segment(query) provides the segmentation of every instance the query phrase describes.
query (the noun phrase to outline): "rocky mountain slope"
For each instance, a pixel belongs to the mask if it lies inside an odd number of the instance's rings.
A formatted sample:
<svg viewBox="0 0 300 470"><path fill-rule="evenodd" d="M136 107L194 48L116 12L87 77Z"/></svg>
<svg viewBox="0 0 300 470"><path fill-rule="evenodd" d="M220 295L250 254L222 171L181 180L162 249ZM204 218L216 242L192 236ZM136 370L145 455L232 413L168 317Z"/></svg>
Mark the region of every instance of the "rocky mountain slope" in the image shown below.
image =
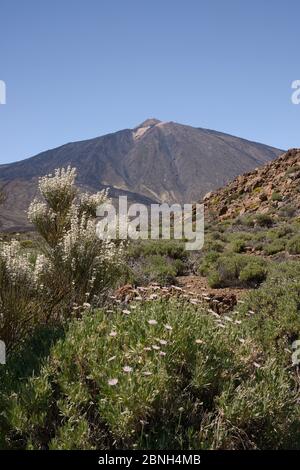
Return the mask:
<svg viewBox="0 0 300 470"><path fill-rule="evenodd" d="M7 194L7 200L4 206L0 208L0 218L3 229L20 230L28 225L25 213L36 192L38 177L51 173L54 169L70 165L77 168L79 187L93 191L109 187L111 196L127 195L130 201L148 203L152 202L189 203L197 201L206 193L229 182L236 176L262 165L278 156L282 151L278 149L218 132L154 119L149 119L133 129L127 129L85 141L70 143L19 162L0 166L0 185Z"/></svg>
<svg viewBox="0 0 300 470"><path fill-rule="evenodd" d="M296 215L300 213L300 149L291 149L273 161L262 167L256 169L241 176L239 176L225 187L214 192L210 192L205 195L203 200L206 206L207 212L222 219L231 219L235 217L240 216L258 213L263 214L273 214L276 218L288 212Z"/></svg>

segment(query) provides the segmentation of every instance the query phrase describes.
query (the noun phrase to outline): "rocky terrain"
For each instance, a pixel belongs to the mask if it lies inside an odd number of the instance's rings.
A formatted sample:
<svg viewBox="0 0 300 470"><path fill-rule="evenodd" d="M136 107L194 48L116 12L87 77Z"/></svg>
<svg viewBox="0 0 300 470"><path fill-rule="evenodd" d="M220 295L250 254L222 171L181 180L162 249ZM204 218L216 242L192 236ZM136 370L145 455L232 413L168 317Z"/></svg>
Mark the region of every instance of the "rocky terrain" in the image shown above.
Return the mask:
<svg viewBox="0 0 300 470"><path fill-rule="evenodd" d="M272 162L236 178L225 187L214 192L210 192L205 195L203 199L207 210L211 215L219 217L221 220L234 218L234 217L258 213L264 214L272 213L276 219L286 211L295 215L299 214L300 206L300 149L291 149Z"/></svg>
<svg viewBox="0 0 300 470"><path fill-rule="evenodd" d="M127 129L100 137L84 141L70 143L19 162L0 166L0 186L6 192L7 198L4 206L0 208L0 218L3 230L22 230L28 226L26 211L37 190L37 182L39 177L52 172L57 168L70 165L78 169L78 185L86 190L93 191L109 187L111 197L115 198L121 195L127 195L130 201L141 202L147 204L152 202L189 203L197 201L208 192L226 184L236 176L262 165L278 156L283 151L271 147L215 131L183 125L173 122L164 122L154 119L149 119L132 129Z"/></svg>

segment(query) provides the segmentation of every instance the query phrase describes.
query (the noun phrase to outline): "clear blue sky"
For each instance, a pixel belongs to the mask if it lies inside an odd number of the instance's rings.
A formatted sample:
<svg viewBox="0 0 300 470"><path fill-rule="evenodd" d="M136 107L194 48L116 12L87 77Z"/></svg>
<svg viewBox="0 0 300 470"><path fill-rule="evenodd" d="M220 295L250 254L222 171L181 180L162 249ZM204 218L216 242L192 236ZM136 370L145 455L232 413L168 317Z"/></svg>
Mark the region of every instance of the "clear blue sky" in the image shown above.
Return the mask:
<svg viewBox="0 0 300 470"><path fill-rule="evenodd" d="M300 78L300 0L205 0L25 0L0 0L0 80L5 80L7 87L7 105L0 105L0 163L19 160L70 141L86 139L120 129L133 127L148 117L154 117L222 131L282 148L300 146L300 107L291 103L291 82Z"/></svg>

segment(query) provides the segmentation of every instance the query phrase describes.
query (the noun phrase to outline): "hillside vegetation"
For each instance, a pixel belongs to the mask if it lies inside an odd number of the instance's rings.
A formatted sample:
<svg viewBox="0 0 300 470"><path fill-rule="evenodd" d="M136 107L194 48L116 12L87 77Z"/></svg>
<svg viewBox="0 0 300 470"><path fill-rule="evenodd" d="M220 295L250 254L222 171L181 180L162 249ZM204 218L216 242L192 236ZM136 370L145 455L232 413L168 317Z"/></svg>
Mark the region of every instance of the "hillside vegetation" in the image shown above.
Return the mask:
<svg viewBox="0 0 300 470"><path fill-rule="evenodd" d="M275 191L283 197L268 194L261 180L261 193L266 192L269 202L244 213L236 209L247 204L249 192L241 185L234 211L221 209L230 189L208 196L206 200L208 215L204 249L200 252L186 252L183 242L172 240L138 241L127 244L101 242L95 235L95 206L107 198L106 193L80 196L75 190L75 171L68 168L40 181L41 199L31 205L29 214L40 236L16 235L17 241L4 240L1 247L0 336L9 345L7 366L0 366L0 448L11 449L299 449L300 410L299 405L299 358L295 345L300 336L300 249L298 207L293 211L279 211L281 202L291 205L297 201L295 180L289 184L290 193L278 184ZM268 185L268 168L280 170L286 159L293 159L299 154L293 151L264 169L264 182ZM253 197L252 177L248 176L244 181Z"/></svg>

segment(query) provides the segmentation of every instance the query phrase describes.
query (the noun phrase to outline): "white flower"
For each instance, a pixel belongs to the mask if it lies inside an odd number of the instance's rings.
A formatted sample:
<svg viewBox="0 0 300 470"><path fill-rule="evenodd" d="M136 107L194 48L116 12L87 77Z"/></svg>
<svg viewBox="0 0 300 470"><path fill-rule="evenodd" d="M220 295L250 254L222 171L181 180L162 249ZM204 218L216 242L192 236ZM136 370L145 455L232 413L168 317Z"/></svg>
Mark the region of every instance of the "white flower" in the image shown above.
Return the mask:
<svg viewBox="0 0 300 470"><path fill-rule="evenodd" d="M40 276L47 270L49 270L50 266L49 260L42 254L38 254L40 255L37 255L36 261L33 274L35 281L38 282Z"/></svg>
<svg viewBox="0 0 300 470"><path fill-rule="evenodd" d="M118 384L118 379L116 378L112 378L114 379L109 379L108 381L108 385L113 386L114 386Z"/></svg>
<svg viewBox="0 0 300 470"><path fill-rule="evenodd" d="M58 200L64 198L65 201L68 195L72 201L76 193L74 183L76 176L76 169L69 166L65 169L56 169L53 176L52 174L39 178L39 189L44 198L48 201L51 200L51 201L55 198Z"/></svg>
<svg viewBox="0 0 300 470"><path fill-rule="evenodd" d="M1 247L0 257L1 257L5 265L6 271L11 280L14 284L21 283L27 284L33 287L34 283L34 278L33 273L32 266L29 261L28 255L20 253L20 243L16 240L12 240L11 243L4 243Z"/></svg>
<svg viewBox="0 0 300 470"><path fill-rule="evenodd" d="M124 372L128 373L132 372L133 368L132 370L132 367L128 366L124 366L123 369Z"/></svg>
<svg viewBox="0 0 300 470"><path fill-rule="evenodd" d="M157 321L155 319L151 319L147 321L149 322L148 323L151 325L157 325Z"/></svg>

